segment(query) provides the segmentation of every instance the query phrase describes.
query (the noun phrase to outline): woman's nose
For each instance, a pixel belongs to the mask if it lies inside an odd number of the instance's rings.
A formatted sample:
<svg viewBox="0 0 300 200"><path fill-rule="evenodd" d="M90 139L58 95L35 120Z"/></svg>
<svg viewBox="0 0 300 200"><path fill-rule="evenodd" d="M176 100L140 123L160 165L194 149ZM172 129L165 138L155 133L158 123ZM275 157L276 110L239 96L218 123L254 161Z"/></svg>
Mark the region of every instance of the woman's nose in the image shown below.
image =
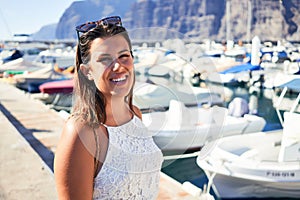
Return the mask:
<svg viewBox="0 0 300 200"><path fill-rule="evenodd" d="M115 60L114 61L112 70L114 71L117 71L119 69L120 65L117 59Z"/></svg>

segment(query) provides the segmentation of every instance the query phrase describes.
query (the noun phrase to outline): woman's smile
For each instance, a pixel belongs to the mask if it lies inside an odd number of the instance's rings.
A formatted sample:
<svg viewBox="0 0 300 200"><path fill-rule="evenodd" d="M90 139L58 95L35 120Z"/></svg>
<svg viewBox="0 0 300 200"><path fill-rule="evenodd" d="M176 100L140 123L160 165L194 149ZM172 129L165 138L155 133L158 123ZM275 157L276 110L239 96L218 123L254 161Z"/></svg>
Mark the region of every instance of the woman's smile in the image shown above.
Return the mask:
<svg viewBox="0 0 300 200"><path fill-rule="evenodd" d="M126 80L126 77L119 77L121 78L113 79L111 80L114 82L120 82Z"/></svg>
<svg viewBox="0 0 300 200"><path fill-rule="evenodd" d="M113 83L118 85L125 84L129 76L127 75L124 75L120 76L116 76L112 78L110 78L110 81Z"/></svg>

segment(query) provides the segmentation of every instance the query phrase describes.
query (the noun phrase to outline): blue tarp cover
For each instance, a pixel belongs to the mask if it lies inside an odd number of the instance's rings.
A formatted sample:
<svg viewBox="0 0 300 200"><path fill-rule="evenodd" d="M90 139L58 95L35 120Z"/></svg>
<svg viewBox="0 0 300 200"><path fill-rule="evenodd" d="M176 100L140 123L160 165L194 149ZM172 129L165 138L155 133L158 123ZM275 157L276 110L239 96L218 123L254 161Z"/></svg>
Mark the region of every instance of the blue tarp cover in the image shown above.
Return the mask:
<svg viewBox="0 0 300 200"><path fill-rule="evenodd" d="M287 87L287 88L295 91L300 92L300 78L295 78L297 79L294 79L290 81L279 86L281 88Z"/></svg>
<svg viewBox="0 0 300 200"><path fill-rule="evenodd" d="M223 74L232 73L236 73L244 71L248 71L259 70L260 68L260 66L254 66L249 63L244 63L246 64L242 64L240 65L234 66L228 69L221 72L219 73Z"/></svg>

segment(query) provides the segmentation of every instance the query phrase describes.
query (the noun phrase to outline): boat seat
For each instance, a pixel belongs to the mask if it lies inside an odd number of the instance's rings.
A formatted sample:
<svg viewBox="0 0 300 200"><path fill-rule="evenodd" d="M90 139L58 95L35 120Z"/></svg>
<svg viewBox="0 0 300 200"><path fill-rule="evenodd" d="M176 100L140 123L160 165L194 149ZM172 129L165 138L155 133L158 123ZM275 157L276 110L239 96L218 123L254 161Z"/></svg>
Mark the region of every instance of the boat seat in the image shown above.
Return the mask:
<svg viewBox="0 0 300 200"><path fill-rule="evenodd" d="M263 128L264 128L266 124L266 120L264 118L254 115L249 114L245 114L244 117L248 122L248 124L246 128L244 129L243 133L252 133L257 131L257 129L263 130Z"/></svg>
<svg viewBox="0 0 300 200"><path fill-rule="evenodd" d="M281 146L278 158L279 163L280 162L295 161L300 161L300 129L297 128L300 121L300 114L298 113L285 112L284 115L283 131L282 136Z"/></svg>
<svg viewBox="0 0 300 200"><path fill-rule="evenodd" d="M258 153L259 153L257 149L249 149L249 150L244 152L244 153L240 155L240 157L245 159L252 158L258 155Z"/></svg>

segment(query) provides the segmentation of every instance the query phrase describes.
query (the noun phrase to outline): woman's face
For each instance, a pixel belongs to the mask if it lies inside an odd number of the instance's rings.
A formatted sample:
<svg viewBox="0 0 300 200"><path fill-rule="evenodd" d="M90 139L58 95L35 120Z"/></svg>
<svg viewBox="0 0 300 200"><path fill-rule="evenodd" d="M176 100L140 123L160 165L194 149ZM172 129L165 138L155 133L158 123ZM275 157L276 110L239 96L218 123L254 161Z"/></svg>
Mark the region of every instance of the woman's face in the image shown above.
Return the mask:
<svg viewBox="0 0 300 200"><path fill-rule="evenodd" d="M93 41L91 45L90 52L91 57L88 66L89 71L90 75L94 81L97 88L107 97L111 96L111 97L115 96L124 97L128 95L133 85L134 79L134 74L133 59L131 55L130 48L125 38L121 35L116 35L109 38L98 38Z"/></svg>

